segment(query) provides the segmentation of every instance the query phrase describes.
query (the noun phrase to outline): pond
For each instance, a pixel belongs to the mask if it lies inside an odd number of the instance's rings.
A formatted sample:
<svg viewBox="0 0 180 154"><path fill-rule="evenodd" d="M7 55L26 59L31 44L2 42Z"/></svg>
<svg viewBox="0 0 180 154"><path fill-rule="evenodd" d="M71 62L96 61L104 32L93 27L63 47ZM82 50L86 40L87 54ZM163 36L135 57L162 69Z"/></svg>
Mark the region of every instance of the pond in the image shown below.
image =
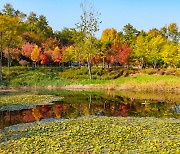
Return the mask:
<svg viewBox="0 0 180 154"><path fill-rule="evenodd" d="M102 116L115 117L119 116L124 117L146 117L169 118L180 118L180 96L175 94L159 93L140 93L130 92L108 91L76 91L54 90L36 90L34 91L23 91L5 92L1 92L0 96L6 96L8 97L14 95L26 94L41 95L50 95L61 96L63 99L59 101L54 101L49 104L43 105L23 106L23 104L18 105L12 109L8 109L8 104L4 109L4 106L0 105L0 129L13 125L32 122L42 120L50 120L60 118L66 119L67 118L75 118L83 116Z"/></svg>

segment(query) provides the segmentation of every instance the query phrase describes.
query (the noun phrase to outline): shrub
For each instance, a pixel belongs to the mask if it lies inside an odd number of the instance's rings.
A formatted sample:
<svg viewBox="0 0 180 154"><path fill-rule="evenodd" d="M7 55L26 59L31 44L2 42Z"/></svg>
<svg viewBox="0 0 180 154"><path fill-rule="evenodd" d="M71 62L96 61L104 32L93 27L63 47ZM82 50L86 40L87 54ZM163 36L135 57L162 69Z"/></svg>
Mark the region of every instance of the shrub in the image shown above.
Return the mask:
<svg viewBox="0 0 180 154"><path fill-rule="evenodd" d="M128 70L124 70L122 76L125 77L129 76L129 74Z"/></svg>
<svg viewBox="0 0 180 154"><path fill-rule="evenodd" d="M175 75L175 76L180 77L180 70L176 70Z"/></svg>
<svg viewBox="0 0 180 154"><path fill-rule="evenodd" d="M146 74L151 75L156 73L156 70L151 68L147 68L149 69L144 69L142 72Z"/></svg>
<svg viewBox="0 0 180 154"><path fill-rule="evenodd" d="M165 74L165 70L163 69L159 69L156 73L159 75L164 75Z"/></svg>
<svg viewBox="0 0 180 154"><path fill-rule="evenodd" d="M165 73L167 75L175 75L176 69L167 69Z"/></svg>

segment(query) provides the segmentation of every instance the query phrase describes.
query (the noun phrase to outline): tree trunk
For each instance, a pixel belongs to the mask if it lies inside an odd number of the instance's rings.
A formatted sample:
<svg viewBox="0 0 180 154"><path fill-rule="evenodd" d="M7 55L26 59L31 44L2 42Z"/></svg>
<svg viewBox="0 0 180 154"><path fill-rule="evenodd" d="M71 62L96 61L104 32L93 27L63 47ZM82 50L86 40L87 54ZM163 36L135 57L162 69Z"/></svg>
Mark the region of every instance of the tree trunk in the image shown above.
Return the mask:
<svg viewBox="0 0 180 154"><path fill-rule="evenodd" d="M105 58L103 57L102 69L106 68L105 67Z"/></svg>
<svg viewBox="0 0 180 154"><path fill-rule="evenodd" d="M10 57L9 48L8 50L8 77L9 79L10 69Z"/></svg>
<svg viewBox="0 0 180 154"><path fill-rule="evenodd" d="M36 62L32 62L32 70L34 70L36 66Z"/></svg>
<svg viewBox="0 0 180 154"><path fill-rule="evenodd" d="M92 95L90 95L89 100L89 114L91 112L91 108L92 100Z"/></svg>
<svg viewBox="0 0 180 154"><path fill-rule="evenodd" d="M91 60L88 60L88 64L89 76L91 80L92 78L92 73L91 66L92 68L91 64Z"/></svg>
<svg viewBox="0 0 180 154"><path fill-rule="evenodd" d="M157 66L156 61L153 65L153 68L156 69L156 64Z"/></svg>
<svg viewBox="0 0 180 154"><path fill-rule="evenodd" d="M4 80L3 79L2 68L2 62L3 56L2 49L3 51L2 46L2 42L1 41L1 43L0 52L0 81ZM2 41L2 32L0 34L1 36L1 40Z"/></svg>
<svg viewBox="0 0 180 154"><path fill-rule="evenodd" d="M2 71L2 48L1 46L0 53L0 80L1 82L3 78Z"/></svg>
<svg viewBox="0 0 180 154"><path fill-rule="evenodd" d="M80 55L78 58L78 67L81 68L81 64Z"/></svg>

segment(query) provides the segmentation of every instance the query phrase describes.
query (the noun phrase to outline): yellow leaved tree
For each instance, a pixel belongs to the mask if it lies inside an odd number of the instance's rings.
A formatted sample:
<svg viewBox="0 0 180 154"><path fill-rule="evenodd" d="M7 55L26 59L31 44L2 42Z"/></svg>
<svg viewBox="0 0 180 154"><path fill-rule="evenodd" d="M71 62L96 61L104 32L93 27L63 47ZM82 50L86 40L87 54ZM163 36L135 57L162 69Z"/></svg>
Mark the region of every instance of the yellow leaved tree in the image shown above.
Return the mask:
<svg viewBox="0 0 180 154"><path fill-rule="evenodd" d="M33 65L32 68L34 69L36 62L38 62L40 59L40 50L37 45L35 45L33 50L31 54L31 60L33 61Z"/></svg>

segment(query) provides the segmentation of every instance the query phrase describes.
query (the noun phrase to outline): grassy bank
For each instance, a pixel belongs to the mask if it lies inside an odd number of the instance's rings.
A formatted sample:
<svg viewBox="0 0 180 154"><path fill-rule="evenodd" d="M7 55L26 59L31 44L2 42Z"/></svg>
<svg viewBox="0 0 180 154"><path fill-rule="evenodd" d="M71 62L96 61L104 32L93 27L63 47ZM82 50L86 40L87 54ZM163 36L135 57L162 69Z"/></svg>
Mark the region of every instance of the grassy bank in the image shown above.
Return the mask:
<svg viewBox="0 0 180 154"><path fill-rule="evenodd" d="M167 119L164 120L152 118L119 118L97 117L93 117L91 118L80 118L80 119L43 122L39 122L30 124L25 124L24 126L18 127L7 128L3 131L0 132L0 153L4 154L9 153L73 153L118 153L180 153L179 142L179 136L180 130L179 126L180 122L179 120Z"/></svg>
<svg viewBox="0 0 180 154"><path fill-rule="evenodd" d="M6 67L3 68L4 80L0 84L0 86L5 88L8 87L62 87L72 89L76 88L84 89L88 88L89 89L111 89L122 90L145 91L158 91L175 92L180 93L180 70L169 70L171 69L163 70L157 70L149 69L141 70L125 69L119 68L102 70L101 68L93 68L92 71L93 76L93 80L89 80L88 70L85 66L80 69L76 67L72 68L68 68L48 67L37 67L34 71L29 67L15 67L11 67L9 76Z"/></svg>

